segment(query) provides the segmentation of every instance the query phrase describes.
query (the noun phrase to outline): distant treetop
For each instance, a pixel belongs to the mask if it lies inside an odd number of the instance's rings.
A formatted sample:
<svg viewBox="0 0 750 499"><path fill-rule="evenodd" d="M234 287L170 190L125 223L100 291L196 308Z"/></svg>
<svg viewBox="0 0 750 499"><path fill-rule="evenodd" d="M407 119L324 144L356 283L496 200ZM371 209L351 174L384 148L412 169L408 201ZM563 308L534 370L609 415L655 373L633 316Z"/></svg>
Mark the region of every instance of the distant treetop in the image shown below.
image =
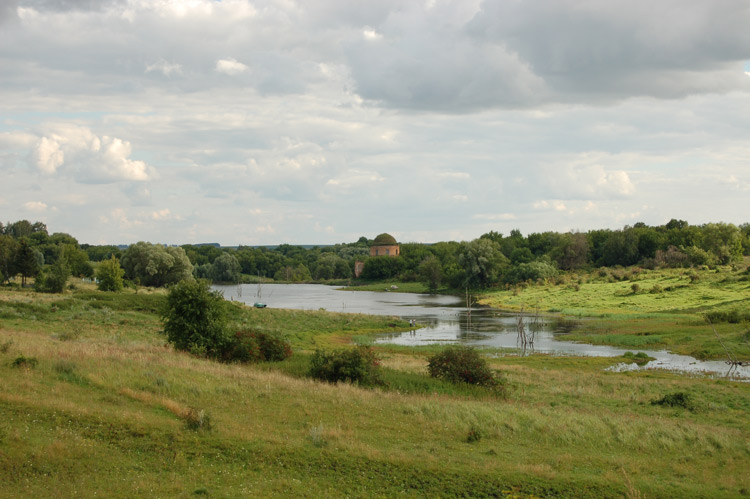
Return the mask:
<svg viewBox="0 0 750 499"><path fill-rule="evenodd" d="M379 235L372 241L371 246L385 246L396 245L398 244L395 238L389 234L383 233Z"/></svg>

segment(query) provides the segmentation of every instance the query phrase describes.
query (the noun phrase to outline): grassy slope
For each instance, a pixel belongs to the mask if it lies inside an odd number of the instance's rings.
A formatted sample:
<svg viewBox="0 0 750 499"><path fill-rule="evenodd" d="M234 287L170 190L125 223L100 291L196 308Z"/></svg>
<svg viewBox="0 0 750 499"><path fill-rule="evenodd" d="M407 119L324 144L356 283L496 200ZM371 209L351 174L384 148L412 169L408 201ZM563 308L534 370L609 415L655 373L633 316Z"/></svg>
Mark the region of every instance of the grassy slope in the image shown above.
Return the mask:
<svg viewBox="0 0 750 499"><path fill-rule="evenodd" d="M702 358L723 358L726 354L703 317L704 312L738 310L745 312L750 311L750 278L743 267L741 271L726 270L720 271L672 269L653 271L628 269L609 271L602 275L597 271L591 274L570 275L560 284L533 285L524 288L490 292L481 296L481 303L499 308L550 311L578 317L595 317L599 320L587 320L582 329L567 339L632 348L667 348L678 353L689 354ZM717 324L716 328L725 342L739 356L750 357L750 335L745 327L738 324ZM632 288L635 283L640 288L636 293Z"/></svg>
<svg viewBox="0 0 750 499"><path fill-rule="evenodd" d="M268 366L223 365L175 352L164 345L154 310L160 296L106 295L107 305L94 293L59 298L0 290L0 472L0 496L189 496L206 493L213 496L372 496L534 495L539 496L693 496L732 497L750 490L747 466L750 461L750 385L716 380L687 378L664 373L609 373L601 371L612 359L502 358L493 361L506 375L513 389L507 400L471 395L438 395L362 389L346 385L332 386L290 376ZM244 310L234 318L289 333L299 347L336 343L359 326L345 321L362 320L371 329L392 327L389 320L311 313ZM424 372L424 357L385 352L385 365L406 373ZM653 406L650 401L677 391L689 393L697 405L694 410ZM191 407L210 415L211 429L189 430L184 422ZM21 355L38 359L37 367L13 367L13 361ZM483 436L477 443L466 442L471 429Z"/></svg>

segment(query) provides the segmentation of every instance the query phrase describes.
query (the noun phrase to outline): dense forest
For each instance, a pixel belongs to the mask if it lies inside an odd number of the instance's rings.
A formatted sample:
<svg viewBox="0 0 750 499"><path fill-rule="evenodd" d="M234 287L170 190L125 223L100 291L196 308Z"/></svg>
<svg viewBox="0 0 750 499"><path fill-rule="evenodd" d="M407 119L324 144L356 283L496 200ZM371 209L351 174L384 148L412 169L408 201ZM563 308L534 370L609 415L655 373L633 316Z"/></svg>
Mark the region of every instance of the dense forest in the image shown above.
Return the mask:
<svg viewBox="0 0 750 499"><path fill-rule="evenodd" d="M123 250L116 246L80 244L73 236L63 233L49 233L44 223L24 220L0 225L0 280L5 284L20 275L23 285L30 276L43 283L54 281L54 276L66 275L94 278L96 263L111 259L119 262L128 281L136 285L155 286L169 285L191 275L217 282L246 282L258 277L287 282L349 280L354 278L354 262L364 261L364 269L361 278L367 281L388 279L425 282L432 291L439 288L483 288L551 278L564 271L588 268L638 265L648 268L728 265L737 262L750 253L750 224L711 223L699 225L673 219L664 225L652 226L640 223L617 230L606 229L567 233L547 232L523 235L517 229L506 235L492 231L472 241L424 243L401 243L399 256L369 257L370 239L361 236L356 242L309 248L285 244L274 247L243 246L228 248L211 245L166 246L139 241Z"/></svg>

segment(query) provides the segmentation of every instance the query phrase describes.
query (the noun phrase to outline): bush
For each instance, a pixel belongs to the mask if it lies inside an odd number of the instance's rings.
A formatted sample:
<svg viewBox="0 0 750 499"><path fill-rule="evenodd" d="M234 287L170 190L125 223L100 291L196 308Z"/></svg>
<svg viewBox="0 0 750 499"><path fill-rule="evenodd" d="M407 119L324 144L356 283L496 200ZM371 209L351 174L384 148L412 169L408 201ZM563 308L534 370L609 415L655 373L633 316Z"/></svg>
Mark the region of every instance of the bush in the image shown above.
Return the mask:
<svg viewBox="0 0 750 499"><path fill-rule="evenodd" d="M163 327L168 340L176 349L210 357L220 357L230 343L225 330L225 326L227 318L227 308L221 293L211 290L208 282L196 280L183 280L169 289L166 305L162 312Z"/></svg>
<svg viewBox="0 0 750 499"><path fill-rule="evenodd" d="M22 355L12 361L11 366L17 368L22 368L31 369L35 368L38 364L38 360L34 357L26 357Z"/></svg>
<svg viewBox="0 0 750 499"><path fill-rule="evenodd" d="M337 382L342 381L361 384L366 386L381 385L382 381L380 371L380 360L370 346L360 346L352 349L329 351L316 350L312 357L309 375L314 378L329 382Z"/></svg>
<svg viewBox="0 0 750 499"><path fill-rule="evenodd" d="M456 383L465 383L494 388L500 387L501 383L495 376L485 361L474 348L463 346L451 346L429 358L428 369L430 376Z"/></svg>
<svg viewBox="0 0 750 499"><path fill-rule="evenodd" d="M63 293L66 284L70 275L70 267L65 259L61 258L48 270L42 271L38 276L35 282L35 290L39 292L52 293Z"/></svg>
<svg viewBox="0 0 750 499"><path fill-rule="evenodd" d="M96 272L96 277L98 281L98 289L102 291L109 291L116 292L122 290L124 286L123 277L125 272L122 268L117 258L113 255L111 259L101 262Z"/></svg>
<svg viewBox="0 0 750 499"><path fill-rule="evenodd" d="M650 404L672 407L682 407L691 410L695 409L695 405L688 393L682 392L677 392L664 395L661 399L653 400Z"/></svg>
<svg viewBox="0 0 750 499"><path fill-rule="evenodd" d="M292 351L290 343L284 339L276 335L259 331L246 330L236 331L222 357L226 361L248 362L271 361L283 361L292 355Z"/></svg>

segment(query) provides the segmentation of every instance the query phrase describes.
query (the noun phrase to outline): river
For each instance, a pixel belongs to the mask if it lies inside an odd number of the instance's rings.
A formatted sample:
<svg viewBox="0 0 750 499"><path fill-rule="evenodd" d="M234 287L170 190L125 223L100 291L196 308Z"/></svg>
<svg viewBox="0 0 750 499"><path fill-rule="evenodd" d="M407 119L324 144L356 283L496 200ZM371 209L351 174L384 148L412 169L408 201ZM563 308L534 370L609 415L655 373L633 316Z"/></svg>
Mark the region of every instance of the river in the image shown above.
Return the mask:
<svg viewBox="0 0 750 499"><path fill-rule="evenodd" d="M212 286L224 294L225 299L250 304L260 300L272 308L311 310L396 316L408 320L414 320L422 327L405 333L381 335L375 342L414 346L435 343L461 343L475 346L518 349L517 315L485 307L472 306L469 310L461 298L447 295L435 295L389 292L349 291L330 286L313 284L264 284L260 288L256 285ZM575 328L585 327L585 321L572 321L553 316L538 317L533 348L527 348L527 352L562 355L618 357L629 351L613 347L565 341L560 339ZM689 356L678 355L662 350L634 350L644 352L655 359L642 366L626 363L613 366L612 370L663 369L723 376L729 368L724 361L701 361ZM735 378L750 380L750 366L736 368ZM531 327L532 317L524 317L527 330Z"/></svg>

